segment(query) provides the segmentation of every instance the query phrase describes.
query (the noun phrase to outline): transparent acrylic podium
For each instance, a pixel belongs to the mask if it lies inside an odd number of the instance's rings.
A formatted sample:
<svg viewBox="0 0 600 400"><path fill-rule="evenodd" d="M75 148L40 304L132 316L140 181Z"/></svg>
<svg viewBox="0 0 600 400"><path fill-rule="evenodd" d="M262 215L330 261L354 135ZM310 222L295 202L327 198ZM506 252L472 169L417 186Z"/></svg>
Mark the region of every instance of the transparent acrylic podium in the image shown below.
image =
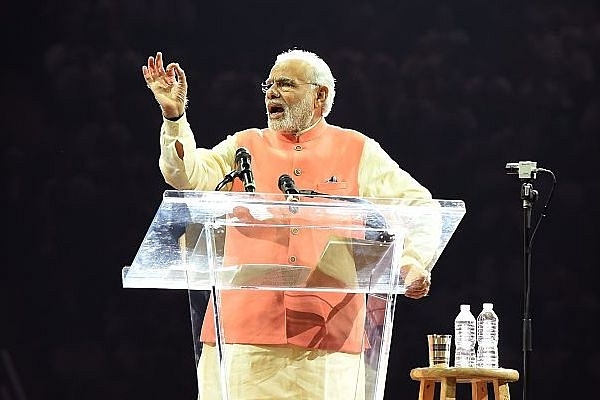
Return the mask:
<svg viewBox="0 0 600 400"><path fill-rule="evenodd" d="M465 204L459 200L429 200L349 197L325 195L294 195L255 193L167 190L131 265L123 268L122 279L124 288L184 289L189 292L192 334L198 371L200 399L238 399L237 392L250 390L240 386L240 380L248 383L252 391L272 391L271 398L306 378L307 371L317 374L323 387L343 387L367 400L383 399L392 331L396 296L405 293L404 277L406 270L402 265L422 255L429 270L434 266L465 213ZM267 346L278 349L289 348L305 352L302 370L283 373L281 368L249 367L247 356L237 351L240 345ZM335 371L336 364L327 357L344 357L343 375ZM214 388L212 394L203 394L207 383ZM325 399L326 395L314 394L310 398ZM310 384L318 390L319 382Z"/></svg>

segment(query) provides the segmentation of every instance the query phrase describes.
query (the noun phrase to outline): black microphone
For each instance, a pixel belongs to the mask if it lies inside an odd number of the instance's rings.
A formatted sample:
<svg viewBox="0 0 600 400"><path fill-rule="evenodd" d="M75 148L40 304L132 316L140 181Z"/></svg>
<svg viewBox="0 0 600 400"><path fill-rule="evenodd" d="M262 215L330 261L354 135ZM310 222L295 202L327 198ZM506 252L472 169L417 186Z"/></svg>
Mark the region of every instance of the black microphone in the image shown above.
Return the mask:
<svg viewBox="0 0 600 400"><path fill-rule="evenodd" d="M290 195L295 194L299 194L300 192L296 189L294 180L288 175L284 174L279 177L278 182L278 186L281 191L285 194Z"/></svg>
<svg viewBox="0 0 600 400"><path fill-rule="evenodd" d="M244 188L246 192L255 192L256 188L253 175L251 168L251 156L246 148L241 147L236 150L235 158L235 162L238 175L241 179L244 184Z"/></svg>
<svg viewBox="0 0 600 400"><path fill-rule="evenodd" d="M294 180L290 176L286 174L282 174L278 180L278 187L283 193L287 195L287 201L294 202L299 202L299 196L300 192L296 189ZM290 209L293 213L297 212L297 208L295 207Z"/></svg>

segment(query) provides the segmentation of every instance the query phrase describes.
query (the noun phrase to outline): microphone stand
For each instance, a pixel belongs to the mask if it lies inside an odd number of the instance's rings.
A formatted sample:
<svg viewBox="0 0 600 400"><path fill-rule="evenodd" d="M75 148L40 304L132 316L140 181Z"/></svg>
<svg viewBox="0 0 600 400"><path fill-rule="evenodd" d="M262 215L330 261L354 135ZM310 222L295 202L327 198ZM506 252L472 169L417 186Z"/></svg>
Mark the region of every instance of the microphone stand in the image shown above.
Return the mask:
<svg viewBox="0 0 600 400"><path fill-rule="evenodd" d="M537 167L537 163L532 161L520 161L517 163L507 163L505 169L507 174L518 174L519 178L522 182L520 196L522 201L523 215L523 257L524 271L522 338L523 365L523 400L527 400L531 391L529 387L529 357L532 350L532 326L530 314L531 270L531 253L534 235L551 202L552 196L556 186L556 177L551 170ZM553 184L547 198L546 203L534 227L532 228L531 218L533 205L538 200L538 192L533 187L533 181L535 180L537 172L542 172L551 175Z"/></svg>
<svg viewBox="0 0 600 400"><path fill-rule="evenodd" d="M533 187L532 180L528 178L523 180L520 193L522 201L523 215L523 261L524 265L523 296L522 346L523 356L523 400L527 400L530 391L528 386L529 370L529 356L532 350L532 327L530 313L531 268L531 256L532 232L531 219L533 206L538 197L538 192Z"/></svg>

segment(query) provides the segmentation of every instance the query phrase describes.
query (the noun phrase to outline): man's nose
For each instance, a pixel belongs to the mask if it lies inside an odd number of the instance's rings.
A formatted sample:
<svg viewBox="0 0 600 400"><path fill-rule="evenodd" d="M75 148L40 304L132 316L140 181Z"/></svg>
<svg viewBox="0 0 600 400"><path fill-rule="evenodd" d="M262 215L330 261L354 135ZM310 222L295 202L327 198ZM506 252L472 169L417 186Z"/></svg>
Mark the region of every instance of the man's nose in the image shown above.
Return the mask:
<svg viewBox="0 0 600 400"><path fill-rule="evenodd" d="M280 97L280 93L278 89L277 90L277 85L274 84L268 89L266 93L266 97L269 99L277 98Z"/></svg>

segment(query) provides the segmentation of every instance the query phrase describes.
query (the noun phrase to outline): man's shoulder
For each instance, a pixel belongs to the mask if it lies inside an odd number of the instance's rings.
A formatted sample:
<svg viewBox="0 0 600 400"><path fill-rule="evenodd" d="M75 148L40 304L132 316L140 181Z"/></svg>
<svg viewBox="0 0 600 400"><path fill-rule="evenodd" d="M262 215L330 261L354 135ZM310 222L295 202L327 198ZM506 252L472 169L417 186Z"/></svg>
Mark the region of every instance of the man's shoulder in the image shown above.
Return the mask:
<svg viewBox="0 0 600 400"><path fill-rule="evenodd" d="M348 126L343 125L328 121L329 120L324 120L324 125L326 128L336 130L342 132L354 133L357 134L364 135L362 132L357 129L348 127Z"/></svg>
<svg viewBox="0 0 600 400"><path fill-rule="evenodd" d="M240 137L256 135L263 135L263 133L269 130L265 128L260 128L253 127L249 128L245 128L241 130L237 131L232 135L235 137Z"/></svg>
<svg viewBox="0 0 600 400"><path fill-rule="evenodd" d="M328 129L339 134L346 135L350 135L358 137L362 139L368 139L369 137L365 134L355 129L345 127L333 124L328 123L326 127Z"/></svg>
<svg viewBox="0 0 600 400"><path fill-rule="evenodd" d="M235 133L236 135L241 134L246 134L251 133L255 134L260 133L268 129L266 128L262 128L252 127L248 127L250 128L245 128L240 130Z"/></svg>

